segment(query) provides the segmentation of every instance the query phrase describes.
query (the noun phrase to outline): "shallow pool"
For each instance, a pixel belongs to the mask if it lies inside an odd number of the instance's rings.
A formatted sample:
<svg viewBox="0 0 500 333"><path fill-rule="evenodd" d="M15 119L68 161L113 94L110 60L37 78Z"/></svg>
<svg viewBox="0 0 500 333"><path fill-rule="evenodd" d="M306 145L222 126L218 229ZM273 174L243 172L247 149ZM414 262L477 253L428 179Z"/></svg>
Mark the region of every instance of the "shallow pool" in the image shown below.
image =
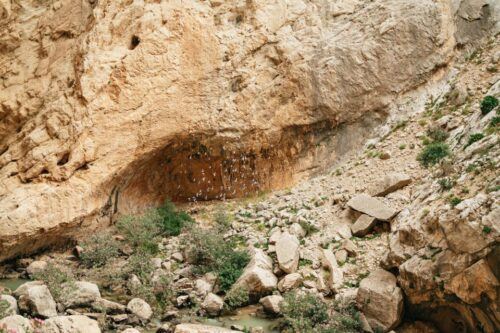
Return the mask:
<svg viewBox="0 0 500 333"><path fill-rule="evenodd" d="M16 278L10 278L6 279L0 279L0 287L3 287L13 291L23 284L30 281L31 280L26 279Z"/></svg>

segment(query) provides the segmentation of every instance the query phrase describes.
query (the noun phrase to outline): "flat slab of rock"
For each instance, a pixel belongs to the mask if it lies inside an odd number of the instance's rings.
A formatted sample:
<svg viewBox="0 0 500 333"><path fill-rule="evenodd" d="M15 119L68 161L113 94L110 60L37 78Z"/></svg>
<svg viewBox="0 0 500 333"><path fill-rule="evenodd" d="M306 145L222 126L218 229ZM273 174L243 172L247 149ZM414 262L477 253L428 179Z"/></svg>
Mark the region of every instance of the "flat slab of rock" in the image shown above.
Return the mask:
<svg viewBox="0 0 500 333"><path fill-rule="evenodd" d="M288 273L292 273L296 271L298 267L299 259L299 251L300 243L297 237L286 232L281 235L281 236L276 243L276 250L277 258L279 266L284 272Z"/></svg>
<svg viewBox="0 0 500 333"><path fill-rule="evenodd" d="M18 305L20 310L35 315L47 318L57 316L56 304L47 286L40 281L35 281L31 282L27 282L16 289L14 293L17 298L18 296Z"/></svg>
<svg viewBox="0 0 500 333"><path fill-rule="evenodd" d="M79 315L73 315L71 316L64 316L54 317L49 319L45 321L40 331L42 333L101 333L98 322L85 316Z"/></svg>
<svg viewBox="0 0 500 333"><path fill-rule="evenodd" d="M241 333L241 332L219 327L205 325L193 324L180 324L176 326L174 333Z"/></svg>
<svg viewBox="0 0 500 333"><path fill-rule="evenodd" d="M385 175L381 181L374 185L370 192L375 196L384 196L388 194L398 190L410 184L412 180L411 177L406 174L402 173L392 173Z"/></svg>
<svg viewBox="0 0 500 333"><path fill-rule="evenodd" d="M366 194L359 194L349 200L347 204L350 208L373 217L379 220L386 221L390 221L398 212L398 211L387 206L383 202L376 198L370 196Z"/></svg>
<svg viewBox="0 0 500 333"><path fill-rule="evenodd" d="M397 285L396 277L391 273L382 269L378 269L361 281L356 299L358 307L362 311L370 325L374 329L379 327L385 332L389 331L397 326L401 322L403 309L403 294L401 290Z"/></svg>
<svg viewBox="0 0 500 333"><path fill-rule="evenodd" d="M372 230L376 223L376 218L373 217L365 214L362 214L351 227L351 230L353 235L358 237L362 237L369 233Z"/></svg>

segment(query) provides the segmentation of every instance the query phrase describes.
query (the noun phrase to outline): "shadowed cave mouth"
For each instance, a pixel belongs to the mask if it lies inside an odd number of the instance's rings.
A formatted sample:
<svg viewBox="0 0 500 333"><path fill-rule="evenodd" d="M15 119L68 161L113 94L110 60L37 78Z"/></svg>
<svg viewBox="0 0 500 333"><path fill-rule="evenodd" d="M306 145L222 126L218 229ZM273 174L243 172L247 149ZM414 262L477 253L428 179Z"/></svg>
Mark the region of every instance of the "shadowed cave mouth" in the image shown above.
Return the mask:
<svg viewBox="0 0 500 333"><path fill-rule="evenodd" d="M332 135L332 127L329 123L324 122L312 125L289 127L271 142L271 138L256 134L250 135L238 141L205 136L196 136L174 139L165 147L143 158L125 171L119 189L117 210L121 211L158 204L167 199L179 202L194 201L217 200L247 196L260 191L285 187L293 182L298 175L315 170L326 164L328 156L332 155L326 142Z"/></svg>

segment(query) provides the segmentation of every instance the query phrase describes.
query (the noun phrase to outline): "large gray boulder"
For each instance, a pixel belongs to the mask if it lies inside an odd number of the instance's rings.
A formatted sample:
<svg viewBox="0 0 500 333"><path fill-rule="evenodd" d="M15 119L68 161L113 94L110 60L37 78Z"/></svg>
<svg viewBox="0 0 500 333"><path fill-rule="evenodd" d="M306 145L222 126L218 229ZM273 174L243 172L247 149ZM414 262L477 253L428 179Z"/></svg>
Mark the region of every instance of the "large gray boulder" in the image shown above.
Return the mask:
<svg viewBox="0 0 500 333"><path fill-rule="evenodd" d="M101 333L98 322L85 316L79 315L74 315L70 316L60 316L51 318L46 320L41 328L40 333Z"/></svg>
<svg viewBox="0 0 500 333"><path fill-rule="evenodd" d="M30 320L19 315L12 315L4 318L0 320L0 327L1 327L5 328L8 333L12 332L21 333L32 333L33 331L33 327Z"/></svg>
<svg viewBox="0 0 500 333"><path fill-rule="evenodd" d="M20 310L35 316L39 316L47 318L57 316L56 304L47 286L42 281L35 281L31 282L27 282L16 289L14 293L18 300L18 305Z"/></svg>
<svg viewBox="0 0 500 333"><path fill-rule="evenodd" d="M281 311L281 303L282 303L284 299L282 296L278 295L271 295L263 298L259 300L259 302L263 307L265 311L274 314L279 314Z"/></svg>
<svg viewBox="0 0 500 333"><path fill-rule="evenodd" d="M215 316L219 314L223 308L224 302L221 297L218 296L212 293L209 293L205 298L202 304L201 303L201 308L206 311L206 313L212 316Z"/></svg>
<svg viewBox="0 0 500 333"><path fill-rule="evenodd" d="M98 287L96 284L84 281L78 281L74 282L67 283L62 286L64 294L61 301L62 305L66 308L70 308L80 306L89 306L97 300L101 298L101 295Z"/></svg>
<svg viewBox="0 0 500 333"><path fill-rule="evenodd" d="M298 267L299 259L299 251L300 243L297 237L288 233L289 232L284 232L281 236L276 243L276 250L277 258L279 266L284 272L288 273L292 273L296 271Z"/></svg>
<svg viewBox="0 0 500 333"><path fill-rule="evenodd" d="M240 287L248 290L250 294L257 295L269 293L276 288L278 282L277 278L273 273L273 260L260 249L252 249L252 258L251 260L240 277L236 282L234 286L236 288Z"/></svg>
<svg viewBox="0 0 500 333"><path fill-rule="evenodd" d="M403 294L401 290L397 285L396 277L391 273L382 269L378 269L370 274L369 276L361 281L356 300L359 308L365 315L372 329L380 328L386 332L396 327L401 322L403 310Z"/></svg>
<svg viewBox="0 0 500 333"><path fill-rule="evenodd" d="M7 316L15 315L19 313L17 302L15 298L9 295L0 295L0 309L3 310L0 314L0 320L2 315Z"/></svg>
<svg viewBox="0 0 500 333"><path fill-rule="evenodd" d="M376 198L370 196L366 194L359 194L350 199L346 204L352 209L371 216L377 219L384 221L388 221L392 219L398 212L398 211L387 206L383 202Z"/></svg>
<svg viewBox="0 0 500 333"><path fill-rule="evenodd" d="M128 310L140 320L145 321L149 320L152 316L153 312L149 304L143 300L139 298L134 298L128 303L127 308Z"/></svg>

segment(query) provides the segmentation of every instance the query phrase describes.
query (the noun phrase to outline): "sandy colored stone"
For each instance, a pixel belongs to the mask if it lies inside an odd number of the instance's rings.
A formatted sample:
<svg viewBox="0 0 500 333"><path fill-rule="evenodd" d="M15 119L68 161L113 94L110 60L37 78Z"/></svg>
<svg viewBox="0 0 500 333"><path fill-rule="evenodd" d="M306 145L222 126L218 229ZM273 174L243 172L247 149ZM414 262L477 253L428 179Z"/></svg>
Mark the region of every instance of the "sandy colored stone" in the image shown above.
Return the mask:
<svg viewBox="0 0 500 333"><path fill-rule="evenodd" d="M355 222L351 227L352 234L355 236L361 237L369 233L375 225L376 223L376 218L373 217L365 214L362 214Z"/></svg>
<svg viewBox="0 0 500 333"><path fill-rule="evenodd" d="M359 194L350 199L347 203L349 207L355 210L383 221L388 221L394 217L398 212L395 210L385 205L383 202L376 198L370 196L366 194Z"/></svg>
<svg viewBox="0 0 500 333"><path fill-rule="evenodd" d="M329 288L333 291L338 291L343 284L344 280L343 276L343 272L338 265L336 258L333 252L329 249L322 249L322 262L323 266L330 272L328 283Z"/></svg>
<svg viewBox="0 0 500 333"><path fill-rule="evenodd" d="M298 267L300 253L299 252L300 243L297 237L288 233L289 232L284 232L280 237L276 243L276 249L277 259L279 266L284 272L288 273L292 273L296 271Z"/></svg>
<svg viewBox="0 0 500 333"><path fill-rule="evenodd" d="M33 327L30 320L19 315L12 315L6 317L2 319L0 319L0 327L5 326L3 327L7 330L6 332L26 333L30 333L33 332Z"/></svg>
<svg viewBox="0 0 500 333"><path fill-rule="evenodd" d="M175 327L175 329L174 333L237 333L240 331L235 331L225 328L213 326L204 325L196 324L180 324Z"/></svg>
<svg viewBox="0 0 500 333"><path fill-rule="evenodd" d="M56 304L47 286L39 281L34 281L25 283L16 289L14 293L18 300L18 305L20 310L35 315L47 318L57 316Z"/></svg>
<svg viewBox="0 0 500 333"><path fill-rule="evenodd" d="M273 314L277 314L281 312L281 303L282 303L284 299L282 296L278 295L271 295L260 299L259 302L263 307L265 311L269 312Z"/></svg>
<svg viewBox="0 0 500 333"><path fill-rule="evenodd" d="M147 2L59 1L56 6L49 2L28 0L21 5L4 0L0 6L1 85L0 100L0 260L32 252L67 238L75 238L107 225L114 215L139 211L169 197L182 200L243 196L257 190L285 187L317 170L324 168L352 148L359 147L370 132L364 123L376 118L373 112L382 110L401 93L421 85L439 68L448 63L455 48L453 16L456 10L452 1L412 0L335 3L330 5L318 0L254 1L247 5L232 1ZM335 132L327 149L317 144L329 133ZM243 167L252 164L252 170Z"/></svg>
<svg viewBox="0 0 500 333"><path fill-rule="evenodd" d="M375 184L371 192L375 196L384 196L390 193L398 190L410 184L412 180L410 176L404 173L395 172L386 175L379 183Z"/></svg>
<svg viewBox="0 0 500 333"><path fill-rule="evenodd" d="M248 290L250 294L264 294L270 292L277 287L278 280L273 273L273 260L260 249L253 249L251 260L244 270L239 279L235 282L234 287L240 287Z"/></svg>
<svg viewBox="0 0 500 333"><path fill-rule="evenodd" d="M98 322L85 316L79 315L74 315L70 316L60 316L51 318L45 321L40 331L42 333L101 333Z"/></svg>

